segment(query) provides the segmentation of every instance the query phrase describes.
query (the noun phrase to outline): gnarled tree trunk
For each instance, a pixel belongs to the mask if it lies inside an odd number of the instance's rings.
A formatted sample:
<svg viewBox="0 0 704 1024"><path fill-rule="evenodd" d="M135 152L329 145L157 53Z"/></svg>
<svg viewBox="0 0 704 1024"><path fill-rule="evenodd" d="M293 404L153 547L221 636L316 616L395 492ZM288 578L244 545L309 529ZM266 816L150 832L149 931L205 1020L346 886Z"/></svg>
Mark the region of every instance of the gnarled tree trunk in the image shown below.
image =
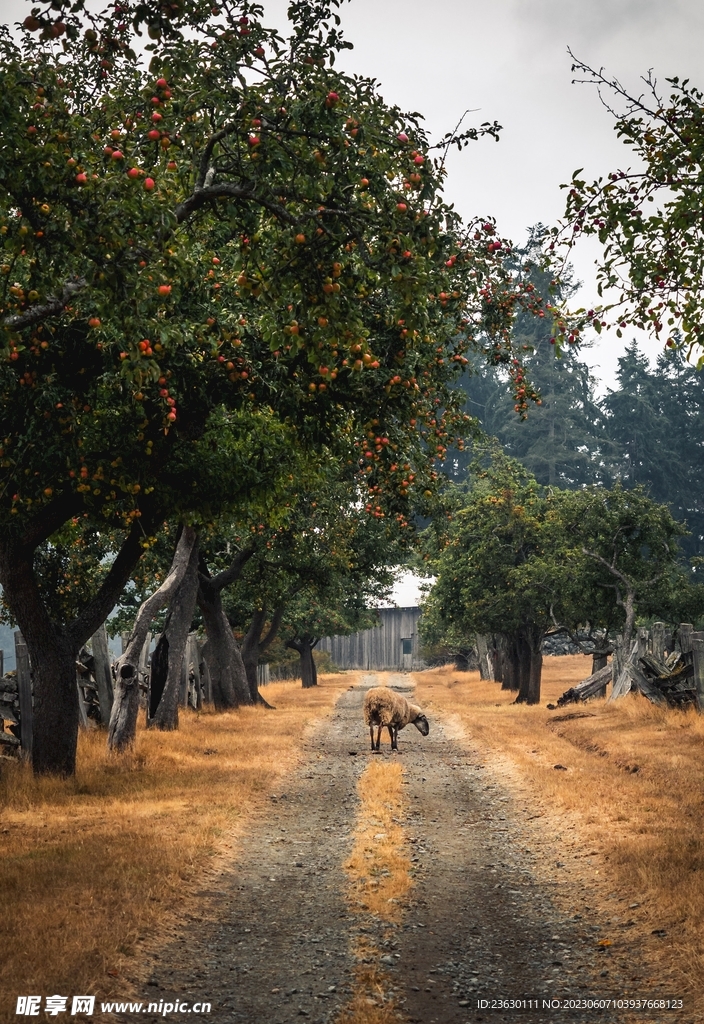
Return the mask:
<svg viewBox="0 0 704 1024"><path fill-rule="evenodd" d="M543 631L535 627L528 627L519 634L519 648L521 652L521 685L515 703L539 704L540 696L542 665L542 647Z"/></svg>
<svg viewBox="0 0 704 1024"><path fill-rule="evenodd" d="M267 611L264 607L255 611L249 628L243 640L241 652L252 701L271 709L272 707L261 695L258 687L257 670L260 658L263 652L272 642L278 633L283 613L283 607L278 608L275 612L266 635L262 637L262 633L266 620Z"/></svg>
<svg viewBox="0 0 704 1024"><path fill-rule="evenodd" d="M302 688L310 688L317 685L317 671L313 655L313 650L320 639L305 635L301 637L292 639L287 642L286 646L297 651L299 653L301 665Z"/></svg>
<svg viewBox="0 0 704 1024"><path fill-rule="evenodd" d="M178 708L183 669L190 628L195 610L199 584L198 566L199 562L199 547L197 537L192 547L188 564L178 587L172 599L164 628L152 658L148 715L148 725L164 730L178 729Z"/></svg>
<svg viewBox="0 0 704 1024"><path fill-rule="evenodd" d="M203 616L207 638L202 650L211 678L213 701L217 710L222 710L252 703L247 677L241 654L229 622L222 606L221 592L210 579L205 578L201 573L197 602Z"/></svg>
<svg viewBox="0 0 704 1024"><path fill-rule="evenodd" d="M0 538L0 580L5 598L23 634L31 663L34 701L32 759L34 773L69 776L75 773L79 712L75 662L81 648L104 621L119 596L141 553L140 541L141 527L131 529L100 588L87 602L76 619L64 625L53 623L41 596L33 566L34 551L66 520L59 500L55 519L50 506L42 511L24 539Z"/></svg>
<svg viewBox="0 0 704 1024"><path fill-rule="evenodd" d="M121 752L134 743L139 705L138 665L140 656L151 622L158 611L168 603L179 587L189 565L191 553L196 540L196 531L187 525L181 532L169 573L160 587L140 607L124 653L118 660L117 665L113 704L108 733L108 748Z"/></svg>
<svg viewBox="0 0 704 1024"><path fill-rule="evenodd" d="M520 657L517 644L517 637L513 634L502 637L501 642L502 668L502 684L501 689L514 692L520 689L521 674L520 673Z"/></svg>

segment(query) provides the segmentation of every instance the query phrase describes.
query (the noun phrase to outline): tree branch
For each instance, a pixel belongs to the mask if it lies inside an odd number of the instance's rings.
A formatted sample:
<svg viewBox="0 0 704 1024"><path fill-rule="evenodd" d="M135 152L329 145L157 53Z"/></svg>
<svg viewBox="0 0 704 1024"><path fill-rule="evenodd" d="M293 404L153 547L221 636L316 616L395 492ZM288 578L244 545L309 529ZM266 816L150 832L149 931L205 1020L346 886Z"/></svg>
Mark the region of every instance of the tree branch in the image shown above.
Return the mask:
<svg viewBox="0 0 704 1024"><path fill-rule="evenodd" d="M220 591L237 580L245 564L255 553L257 549L256 542L252 541L244 548L239 551L235 556L230 566L213 577L208 577L203 574L203 582L207 583L207 586L217 591Z"/></svg>
<svg viewBox="0 0 704 1024"><path fill-rule="evenodd" d="M152 524L143 517L139 522L134 522L128 535L125 539L108 573L98 590L82 611L66 629L66 634L76 646L81 646L88 638L92 636L105 620L116 603L142 553L141 542L146 532L150 531Z"/></svg>
<svg viewBox="0 0 704 1024"><path fill-rule="evenodd" d="M61 313L75 295L87 286L87 280L83 278L76 278L65 284L61 296L57 297L47 297L46 302L32 307L25 312L6 318L3 322L3 326L8 330L18 330L41 322L51 316Z"/></svg>
<svg viewBox="0 0 704 1024"><path fill-rule="evenodd" d="M297 220L280 204L270 201L256 195L251 186L245 186L232 182L224 182L205 186L196 190L185 200L176 207L174 211L178 223L182 223L191 214L211 202L219 198L241 199L253 202L267 209L280 219L291 225L297 224Z"/></svg>

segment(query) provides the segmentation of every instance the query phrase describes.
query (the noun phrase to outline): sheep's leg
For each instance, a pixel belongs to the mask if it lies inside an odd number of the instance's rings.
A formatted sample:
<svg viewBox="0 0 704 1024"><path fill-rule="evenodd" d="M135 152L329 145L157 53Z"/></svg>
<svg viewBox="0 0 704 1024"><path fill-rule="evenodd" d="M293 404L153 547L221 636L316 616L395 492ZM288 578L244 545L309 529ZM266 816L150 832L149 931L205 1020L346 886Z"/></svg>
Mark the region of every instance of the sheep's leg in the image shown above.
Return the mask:
<svg viewBox="0 0 704 1024"><path fill-rule="evenodd" d="M391 723L387 727L388 729L392 752L395 748L395 744L394 727Z"/></svg>
<svg viewBox="0 0 704 1024"><path fill-rule="evenodd" d="M375 751L379 753L380 746L381 734L383 727L382 725L379 725L377 731Z"/></svg>
<svg viewBox="0 0 704 1024"><path fill-rule="evenodd" d="M397 740L398 736L398 727L394 725L393 730L391 737L392 750L398 751L398 744Z"/></svg>
<svg viewBox="0 0 704 1024"><path fill-rule="evenodd" d="M370 724L370 732L371 750L373 753L374 749L374 728L373 724Z"/></svg>

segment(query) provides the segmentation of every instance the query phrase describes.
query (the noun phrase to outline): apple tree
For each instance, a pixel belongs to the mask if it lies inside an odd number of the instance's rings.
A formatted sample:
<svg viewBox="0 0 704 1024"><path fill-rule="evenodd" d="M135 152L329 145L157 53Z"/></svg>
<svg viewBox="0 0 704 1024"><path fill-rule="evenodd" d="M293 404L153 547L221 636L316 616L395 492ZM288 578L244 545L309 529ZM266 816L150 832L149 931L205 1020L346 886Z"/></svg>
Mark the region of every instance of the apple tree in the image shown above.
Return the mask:
<svg viewBox="0 0 704 1024"><path fill-rule="evenodd" d="M292 4L288 40L263 26L257 5L122 0L102 14L58 0L32 9L17 39L0 30L0 579L6 601L26 638L35 675L34 766L38 772L73 772L78 721L74 655L110 612L145 547L168 515L193 516L245 493L247 483L223 467L216 440L219 421L266 409L294 431L297 445L311 452L340 434L357 443L369 501L407 530L415 495L433 492L441 460L462 426L451 384L470 347L511 368L519 408L532 398L511 358L510 323L524 291L504 259L508 246L487 218L464 226L442 197L443 164L434 156L418 119L384 103L372 81L336 71L334 58L343 46L334 2ZM35 570L35 553L73 519L86 515L98 525L123 531L109 570L67 621L54 616L44 600ZM137 55L147 29L147 64ZM125 688L135 684L125 665Z"/></svg>
<svg viewBox="0 0 704 1024"><path fill-rule="evenodd" d="M574 340L586 324L598 331L614 326L619 337L628 326L644 330L669 347L696 354L701 369L704 337L704 238L701 215L704 192L701 157L704 152L704 94L687 79L667 78L667 95L663 94L651 72L643 78L643 92L633 95L616 79L575 59L572 68L581 82L595 85L607 110L613 115L616 134L630 149L631 165L616 169L590 183L578 169L569 184L564 222L555 229L551 249L568 254L582 236L596 236L603 246L603 254L597 266L599 294L605 293L606 303L602 308L565 316L564 310L555 305L556 330Z"/></svg>

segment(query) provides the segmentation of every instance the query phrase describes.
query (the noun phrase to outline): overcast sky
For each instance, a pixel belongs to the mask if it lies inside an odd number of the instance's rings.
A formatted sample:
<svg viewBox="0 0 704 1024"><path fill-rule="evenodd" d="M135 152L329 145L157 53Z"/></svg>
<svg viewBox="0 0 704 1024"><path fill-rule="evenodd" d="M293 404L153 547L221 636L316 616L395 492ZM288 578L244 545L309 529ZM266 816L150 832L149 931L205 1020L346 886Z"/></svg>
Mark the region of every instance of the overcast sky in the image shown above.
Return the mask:
<svg viewBox="0 0 704 1024"><path fill-rule="evenodd" d="M704 88L704 73L700 73L704 36L704 3L688 0L431 0L351 0L341 8L344 31L355 48L342 59L346 69L377 78L387 101L424 115L429 133L436 139L453 128L465 110L476 107L475 122L498 120L504 127L500 143L485 139L450 157L446 194L465 217L484 214L496 216L501 231L518 243L525 240L527 227L538 222L553 224L562 211L564 194L559 188L579 166L593 178L628 163L629 151L616 140L611 118L592 87L572 84L568 46L585 62L605 69L634 91L639 91L639 77L652 68L660 81L672 76L688 77ZM625 343L609 332L585 355L605 389L612 382L617 358ZM575 268L585 287L580 302L594 305L593 265L597 244L576 255ZM264 0L265 21L285 29L287 0ZM24 17L32 5L24 0L0 0L3 21L10 23Z"/></svg>

